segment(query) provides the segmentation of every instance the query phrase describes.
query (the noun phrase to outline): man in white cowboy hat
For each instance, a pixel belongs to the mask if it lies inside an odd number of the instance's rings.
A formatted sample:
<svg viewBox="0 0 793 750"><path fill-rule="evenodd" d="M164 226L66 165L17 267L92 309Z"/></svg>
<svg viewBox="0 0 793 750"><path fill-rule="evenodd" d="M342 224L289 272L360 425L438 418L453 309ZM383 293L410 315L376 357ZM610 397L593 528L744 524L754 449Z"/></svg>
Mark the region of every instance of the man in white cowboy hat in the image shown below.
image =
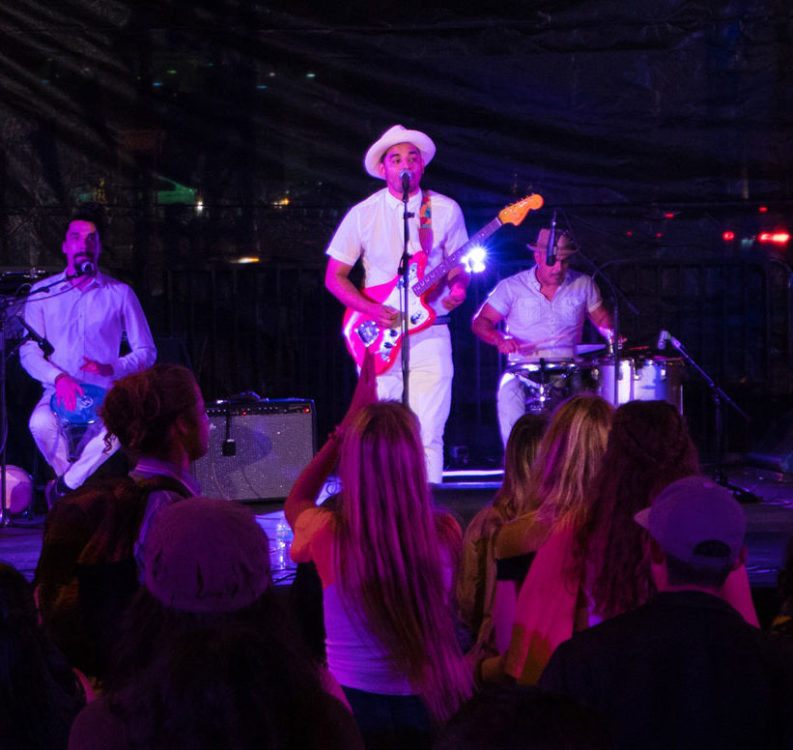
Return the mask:
<svg viewBox="0 0 793 750"><path fill-rule="evenodd" d="M429 255L425 275L468 240L462 210L454 200L434 192L422 191L420 184L424 169L435 155L435 144L425 133L394 124L367 151L363 162L366 172L376 178L385 180L386 186L350 209L339 226L326 252L329 257L325 281L327 289L347 307L370 316L382 328L398 327L399 314L393 307L374 302L362 294L349 278L353 266L361 259L365 276L364 287L370 287L389 282L397 276L403 245L403 174L408 175L409 249L411 255L423 249ZM443 454L443 432L450 408L453 370L447 315L465 300L468 277L462 266L455 266L427 301L437 314L435 324L410 335L409 405L419 418L427 463L429 482L442 482ZM402 396L402 371L398 361L377 378L378 398L400 400Z"/></svg>
<svg viewBox="0 0 793 750"><path fill-rule="evenodd" d="M473 319L472 330L480 339L496 347L500 353L507 355L509 364L547 362L572 361L576 346L580 341L586 316L609 341L613 336L611 315L603 304L600 293L592 278L569 268L571 257L577 250L565 233L557 234L552 254L547 251L552 231L542 228L535 244L526 245L534 254L535 266L502 280L490 294ZM509 371L504 373L500 382L497 399L498 418L502 441L505 446L513 425L526 410L526 389L518 376ZM497 326L505 320L505 332L500 331Z"/></svg>

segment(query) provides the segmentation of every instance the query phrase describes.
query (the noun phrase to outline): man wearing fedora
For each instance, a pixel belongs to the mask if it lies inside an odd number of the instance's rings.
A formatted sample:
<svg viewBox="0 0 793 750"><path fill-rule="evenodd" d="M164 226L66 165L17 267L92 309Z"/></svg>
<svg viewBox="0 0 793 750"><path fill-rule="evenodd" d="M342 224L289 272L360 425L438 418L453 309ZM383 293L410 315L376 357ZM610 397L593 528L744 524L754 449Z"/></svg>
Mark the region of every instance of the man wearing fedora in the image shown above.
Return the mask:
<svg viewBox="0 0 793 750"><path fill-rule="evenodd" d="M570 695L598 711L611 727L616 749L683 750L765 748L790 748L793 737L793 649L751 624L730 604L730 573L745 564L745 512L730 492L706 477L691 476L672 483L660 492L650 507L636 513L634 520L647 530L652 576L659 592L643 605L576 634L557 648L539 680L542 688Z"/></svg>
<svg viewBox="0 0 793 750"><path fill-rule="evenodd" d="M364 288L388 283L397 276L403 249L403 179L408 182L408 251L410 255L423 250L428 257L425 275L468 240L462 212L458 204L446 196L421 189L420 183L426 166L435 155L435 144L425 133L394 124L367 151L364 161L365 172L386 182L385 187L351 208L340 224L327 249L329 258L325 281L327 289L347 307L370 316L382 328L398 327L399 315L397 309L368 299L348 278L353 266L361 259L365 278ZM449 313L464 301L469 278L462 266L455 266L426 300L438 316L434 324L409 336L409 405L419 418L430 483L442 482L444 427L450 411L453 369L448 325ZM398 400L402 398L402 371L398 361L377 378L378 398Z"/></svg>
<svg viewBox="0 0 793 750"><path fill-rule="evenodd" d="M553 253L548 252L552 231L542 228L535 244L526 245L534 254L535 266L500 281L474 316L471 329L484 342L496 347L500 353L507 355L509 365L525 362L572 360L575 346L580 342L586 316L608 340L613 336L611 315L603 304L600 293L592 278L569 268L570 259L577 249L563 232L556 236ZM506 371L500 381L497 399L498 418L502 441L505 446L513 425L525 413L525 387L516 375ZM500 331L497 326L505 320L505 332Z"/></svg>

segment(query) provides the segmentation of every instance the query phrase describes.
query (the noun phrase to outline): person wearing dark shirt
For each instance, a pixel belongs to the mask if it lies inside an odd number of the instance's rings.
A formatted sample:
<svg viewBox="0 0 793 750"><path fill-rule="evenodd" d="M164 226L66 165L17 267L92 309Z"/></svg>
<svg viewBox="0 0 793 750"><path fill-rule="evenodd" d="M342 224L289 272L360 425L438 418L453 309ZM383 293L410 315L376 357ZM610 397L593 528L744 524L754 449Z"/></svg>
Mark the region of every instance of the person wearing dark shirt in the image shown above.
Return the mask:
<svg viewBox="0 0 793 750"><path fill-rule="evenodd" d="M706 478L693 476L673 482L658 495L651 507L637 513L633 518L648 531L653 576L659 593L645 604L580 633L558 647L542 675L540 687L567 694L600 711L611 727L617 748L667 749L781 748L793 746L793 652L748 623L725 599L724 585L730 572L745 562L746 548L742 545L746 527L744 512L729 492Z"/></svg>

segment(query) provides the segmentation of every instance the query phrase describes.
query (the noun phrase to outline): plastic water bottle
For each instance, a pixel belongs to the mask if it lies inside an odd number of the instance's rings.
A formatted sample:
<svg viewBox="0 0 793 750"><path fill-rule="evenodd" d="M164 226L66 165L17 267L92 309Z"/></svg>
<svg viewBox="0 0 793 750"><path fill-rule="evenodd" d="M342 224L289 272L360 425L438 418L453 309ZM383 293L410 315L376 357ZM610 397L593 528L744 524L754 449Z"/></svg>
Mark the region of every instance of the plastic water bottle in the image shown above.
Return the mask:
<svg viewBox="0 0 793 750"><path fill-rule="evenodd" d="M291 528L285 519L281 517L276 526L276 545L278 563L281 570L288 567L290 560L290 550L294 535Z"/></svg>

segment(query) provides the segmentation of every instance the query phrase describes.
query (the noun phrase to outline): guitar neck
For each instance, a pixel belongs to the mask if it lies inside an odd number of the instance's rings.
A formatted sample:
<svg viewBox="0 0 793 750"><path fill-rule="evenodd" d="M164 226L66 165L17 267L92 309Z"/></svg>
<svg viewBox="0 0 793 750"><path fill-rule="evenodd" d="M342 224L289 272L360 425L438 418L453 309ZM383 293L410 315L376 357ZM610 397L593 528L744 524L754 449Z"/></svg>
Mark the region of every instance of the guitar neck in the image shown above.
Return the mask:
<svg viewBox="0 0 793 750"><path fill-rule="evenodd" d="M503 221L497 216L442 262L424 276L412 287L413 291L417 296L421 296L438 283L453 268L466 256L472 247L486 239L502 226Z"/></svg>

